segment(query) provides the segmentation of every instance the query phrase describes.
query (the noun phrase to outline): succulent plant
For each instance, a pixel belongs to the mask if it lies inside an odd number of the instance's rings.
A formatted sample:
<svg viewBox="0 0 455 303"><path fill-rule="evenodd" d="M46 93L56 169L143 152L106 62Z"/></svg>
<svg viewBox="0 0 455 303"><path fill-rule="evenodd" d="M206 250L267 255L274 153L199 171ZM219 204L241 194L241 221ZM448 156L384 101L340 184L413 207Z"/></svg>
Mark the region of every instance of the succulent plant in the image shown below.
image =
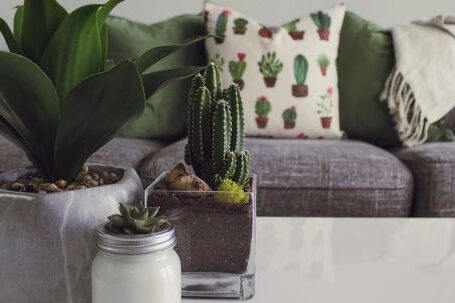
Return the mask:
<svg viewBox="0 0 455 303"><path fill-rule="evenodd" d="M295 108L296 107L291 107L283 111L282 116L283 120L288 123L291 123L296 121L297 115Z"/></svg>
<svg viewBox="0 0 455 303"><path fill-rule="evenodd" d="M294 73L295 79L297 84L305 84L308 72L308 61L305 56L304 56L300 54L295 57L294 62Z"/></svg>
<svg viewBox="0 0 455 303"><path fill-rule="evenodd" d="M123 0L110 0L104 5L89 5L81 7L69 13L54 0L25 0L23 6L17 7L14 25L14 35L4 20L0 18L0 29L11 52L0 51L0 133L24 150L33 165L50 183L60 179L72 181L88 157L108 142L121 127L142 113L145 105L145 98L154 94L159 88L167 85L170 81L192 76L200 71L203 67L188 67L147 73L148 68L172 53L206 37L199 37L181 44L165 45L149 50L134 60L126 60L106 70L107 31L105 21L111 10Z"/></svg>
<svg viewBox="0 0 455 303"><path fill-rule="evenodd" d="M297 26L298 22L300 22L300 19L295 19L281 26L284 28L289 32L296 32L298 31Z"/></svg>
<svg viewBox="0 0 455 303"><path fill-rule="evenodd" d="M234 21L234 30L242 30L246 29L247 23L248 25L248 20L244 18L236 18Z"/></svg>
<svg viewBox="0 0 455 303"><path fill-rule="evenodd" d="M264 96L260 96L262 97L259 97L255 104L255 112L258 117L267 117L268 115L271 111L271 104L269 100Z"/></svg>
<svg viewBox="0 0 455 303"><path fill-rule="evenodd" d="M318 65L321 67L328 67L330 64L330 60L328 56L325 54L323 53L318 56Z"/></svg>
<svg viewBox="0 0 455 303"><path fill-rule="evenodd" d="M318 12L310 15L313 21L318 28L323 30L327 30L330 28L331 24L331 18L328 14L324 13L321 11Z"/></svg>
<svg viewBox="0 0 455 303"><path fill-rule="evenodd" d="M185 154L185 162L192 166L197 176L203 179L212 188L216 188L225 179L231 179L243 188L248 178L250 159L250 154L244 150L244 119L243 106L238 86L234 83L225 89L221 89L221 76L219 68L215 64L210 64L205 71L204 76L198 75L194 77L190 92L188 108L188 141Z"/></svg>
<svg viewBox="0 0 455 303"><path fill-rule="evenodd" d="M228 17L231 12L228 10L223 10L219 15L217 20L215 30L215 34L218 36L214 38L216 43L220 44L224 42L224 36L226 32L228 20Z"/></svg>
<svg viewBox="0 0 455 303"><path fill-rule="evenodd" d="M160 207L145 208L140 202L134 205L131 205L120 203L119 210L120 214L114 214L108 217L109 223L107 223L105 227L108 232L119 234L146 234L158 231L164 224L168 223L167 217L161 216L157 216Z"/></svg>
<svg viewBox="0 0 455 303"><path fill-rule="evenodd" d="M233 60L229 62L229 70L233 80L241 80L246 69L247 65L248 64L244 61L245 57L245 53L237 53L238 61Z"/></svg>
<svg viewBox="0 0 455 303"><path fill-rule="evenodd" d="M275 77L282 71L283 67L283 63L278 60L275 52L271 53L269 52L261 56L261 61L258 62L260 73L265 77Z"/></svg>

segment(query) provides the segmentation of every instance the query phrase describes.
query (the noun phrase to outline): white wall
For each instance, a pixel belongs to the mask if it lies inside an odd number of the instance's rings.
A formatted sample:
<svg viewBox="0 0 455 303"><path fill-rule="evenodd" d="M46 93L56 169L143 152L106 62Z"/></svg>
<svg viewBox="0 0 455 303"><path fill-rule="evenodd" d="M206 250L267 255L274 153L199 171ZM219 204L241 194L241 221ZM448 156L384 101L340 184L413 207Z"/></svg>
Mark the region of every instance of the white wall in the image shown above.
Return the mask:
<svg viewBox="0 0 455 303"><path fill-rule="evenodd" d="M364 17L386 26L390 26L416 19L426 19L438 14L450 14L455 15L455 0L348 0L343 1L349 9L358 13ZM219 0L215 2L226 4L238 9L267 25L279 25L292 18L303 15L318 9L341 2L341 0ZM129 18L148 23L161 20L177 14L200 11L202 4L202 0L126 0L115 9L113 14L125 16ZM24 2L20 0L0 0L0 16L5 19L11 24L13 17L13 7ZM67 9L71 10L83 4L105 2L98 0L59 0ZM4 41L0 38L0 49L5 47Z"/></svg>

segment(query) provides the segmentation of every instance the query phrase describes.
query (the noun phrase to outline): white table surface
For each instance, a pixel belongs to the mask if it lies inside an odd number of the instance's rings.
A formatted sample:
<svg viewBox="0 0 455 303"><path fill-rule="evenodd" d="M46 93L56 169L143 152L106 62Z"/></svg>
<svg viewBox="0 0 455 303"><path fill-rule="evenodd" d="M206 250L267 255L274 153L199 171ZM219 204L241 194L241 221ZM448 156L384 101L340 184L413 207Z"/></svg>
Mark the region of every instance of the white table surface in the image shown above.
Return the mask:
<svg viewBox="0 0 455 303"><path fill-rule="evenodd" d="M455 303L455 219L380 219L370 218L360 219L338 218L258 218L257 231L256 296L247 303L330 303L334 302L353 303ZM205 303L220 302L220 300L184 299L183 303Z"/></svg>

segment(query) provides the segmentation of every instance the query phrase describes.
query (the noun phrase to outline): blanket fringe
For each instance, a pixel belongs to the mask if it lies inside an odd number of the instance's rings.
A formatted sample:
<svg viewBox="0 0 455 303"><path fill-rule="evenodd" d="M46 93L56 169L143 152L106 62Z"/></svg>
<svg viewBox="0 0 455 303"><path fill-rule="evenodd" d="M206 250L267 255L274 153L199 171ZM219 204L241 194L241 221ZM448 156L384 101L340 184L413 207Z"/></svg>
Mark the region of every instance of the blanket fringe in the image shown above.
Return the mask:
<svg viewBox="0 0 455 303"><path fill-rule="evenodd" d="M417 103L411 88L397 68L394 68L386 82L384 90L380 97L381 101L387 102L389 109L394 121L398 136L404 146L410 147L422 144L427 141L430 124Z"/></svg>

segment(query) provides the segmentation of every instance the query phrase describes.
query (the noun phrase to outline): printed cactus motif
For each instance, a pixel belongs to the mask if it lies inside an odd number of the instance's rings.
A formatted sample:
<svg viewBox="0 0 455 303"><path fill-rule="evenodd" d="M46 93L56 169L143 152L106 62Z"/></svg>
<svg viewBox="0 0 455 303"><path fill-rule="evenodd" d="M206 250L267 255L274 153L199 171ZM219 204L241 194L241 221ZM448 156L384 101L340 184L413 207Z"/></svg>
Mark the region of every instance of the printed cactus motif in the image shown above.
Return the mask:
<svg viewBox="0 0 455 303"><path fill-rule="evenodd" d="M304 97L308 96L308 87L305 83L307 78L308 72L308 68L309 66L308 61L305 56L304 56L300 54L295 57L294 62L294 73L295 79L297 84L293 85L292 88L292 92L293 96L298 97Z"/></svg>
<svg viewBox="0 0 455 303"><path fill-rule="evenodd" d="M255 112L257 116L256 121L258 128L262 129L266 128L268 121L268 116L271 111L271 104L269 100L264 96L260 96L257 100L255 104Z"/></svg>
<svg viewBox="0 0 455 303"><path fill-rule="evenodd" d="M302 40L304 37L304 31L297 28L297 25L300 21L300 19L295 19L281 26L284 28L288 31L288 33L292 38L294 40Z"/></svg>
<svg viewBox="0 0 455 303"><path fill-rule="evenodd" d="M248 20L243 18L236 18L234 21L234 25L233 30L234 34L240 35L244 35L246 33L248 22Z"/></svg>
<svg viewBox="0 0 455 303"><path fill-rule="evenodd" d="M225 179L231 179L243 188L248 178L250 155L248 151L244 150L244 119L243 106L238 87L235 83L225 89L221 89L221 74L219 68L213 63L207 67L204 76L198 75L194 78L190 91L188 107L188 142L185 152L185 162L193 167L195 173L213 188L217 188Z"/></svg>
<svg viewBox="0 0 455 303"><path fill-rule="evenodd" d="M330 34L331 18L328 14L324 13L321 11L318 12L310 15L313 21L318 28L318 33L320 37L321 40L328 41L329 39Z"/></svg>
<svg viewBox="0 0 455 303"><path fill-rule="evenodd" d="M215 34L219 36L223 36L223 37L216 37L214 38L216 43L221 45L224 41L224 35L225 35L227 27L228 19L229 14L231 14L231 11L226 9L221 12L218 17L215 29Z"/></svg>
<svg viewBox="0 0 455 303"><path fill-rule="evenodd" d="M291 107L283 111L282 116L284 123L284 128L287 129L291 129L295 128L295 122L297 117L297 113L294 105Z"/></svg>
<svg viewBox="0 0 455 303"><path fill-rule="evenodd" d="M273 34L272 30L264 26L262 26L262 27L258 32L260 37L267 38L269 39L272 38Z"/></svg>
<svg viewBox="0 0 455 303"><path fill-rule="evenodd" d="M319 54L318 60L318 64L320 68L322 76L326 76L328 67L330 65L330 61L329 57L325 54L324 53L320 55Z"/></svg>
<svg viewBox="0 0 455 303"><path fill-rule="evenodd" d="M244 81L242 78L247 66L247 64L245 61L246 54L244 53L237 53L238 62L233 60L229 62L229 70L234 82L238 85L241 91L244 87Z"/></svg>
<svg viewBox="0 0 455 303"><path fill-rule="evenodd" d="M333 87L329 87L324 95L321 96L320 100L317 104L318 109L317 112L321 117L321 124L324 129L329 129L331 126L332 116L332 112L334 105L333 106L332 94L333 96L334 91Z"/></svg>
<svg viewBox="0 0 455 303"><path fill-rule="evenodd" d="M260 72L263 76L266 87L274 87L277 79L277 75L282 71L283 67L283 63L278 60L275 52L271 53L269 51L267 54L263 55L262 54L261 61L258 62Z"/></svg>

